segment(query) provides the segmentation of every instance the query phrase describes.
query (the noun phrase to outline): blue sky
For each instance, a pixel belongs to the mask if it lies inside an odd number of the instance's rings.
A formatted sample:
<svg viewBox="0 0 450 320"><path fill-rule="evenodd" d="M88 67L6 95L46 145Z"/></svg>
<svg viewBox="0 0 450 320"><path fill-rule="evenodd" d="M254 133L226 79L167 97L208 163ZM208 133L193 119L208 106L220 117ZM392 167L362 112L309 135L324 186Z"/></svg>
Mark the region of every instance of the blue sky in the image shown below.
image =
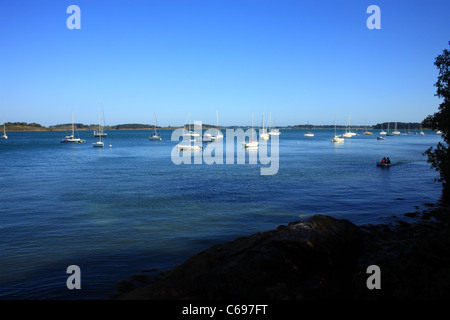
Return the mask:
<svg viewBox="0 0 450 320"><path fill-rule="evenodd" d="M96 1L72 0L38 1L2 0L0 7L0 120L34 122L49 125L70 122L73 109L76 122L97 123L100 109L103 103L106 123L110 125L125 123L152 123L155 111L159 125L184 125L190 112L191 119L215 124L218 109L220 125L250 125L252 111L256 124L260 124L263 112L267 120L270 112L275 125L316 124L332 124L336 116L338 124L344 124L349 115L353 124L374 124L384 121L419 121L437 111L439 101L434 95L437 70L433 63L436 56L450 45L450 0L414 1L345 0L341 1L235 0L160 0ZM74 4L81 8L81 30L70 30L66 27L67 7ZM381 30L370 30L366 27L367 7L374 4L381 8Z"/></svg>

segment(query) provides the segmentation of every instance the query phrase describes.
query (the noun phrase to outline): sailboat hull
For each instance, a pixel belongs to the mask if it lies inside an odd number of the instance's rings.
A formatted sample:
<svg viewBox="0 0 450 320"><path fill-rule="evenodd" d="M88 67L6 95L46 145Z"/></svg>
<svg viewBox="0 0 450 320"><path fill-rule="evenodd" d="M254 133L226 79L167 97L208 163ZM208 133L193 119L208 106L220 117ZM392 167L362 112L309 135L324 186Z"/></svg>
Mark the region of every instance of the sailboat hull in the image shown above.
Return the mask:
<svg viewBox="0 0 450 320"><path fill-rule="evenodd" d="M66 138L62 140L59 142L64 143L74 144L79 143L84 143L84 140L82 140L78 138Z"/></svg>
<svg viewBox="0 0 450 320"><path fill-rule="evenodd" d="M203 147L196 145L178 145L177 148L180 151L200 151L204 148Z"/></svg>
<svg viewBox="0 0 450 320"><path fill-rule="evenodd" d="M250 141L252 142L244 143L243 142L243 146L246 148L258 148L259 144L257 141Z"/></svg>
<svg viewBox="0 0 450 320"><path fill-rule="evenodd" d="M343 136L345 138L349 138L354 136L350 133L344 133Z"/></svg>

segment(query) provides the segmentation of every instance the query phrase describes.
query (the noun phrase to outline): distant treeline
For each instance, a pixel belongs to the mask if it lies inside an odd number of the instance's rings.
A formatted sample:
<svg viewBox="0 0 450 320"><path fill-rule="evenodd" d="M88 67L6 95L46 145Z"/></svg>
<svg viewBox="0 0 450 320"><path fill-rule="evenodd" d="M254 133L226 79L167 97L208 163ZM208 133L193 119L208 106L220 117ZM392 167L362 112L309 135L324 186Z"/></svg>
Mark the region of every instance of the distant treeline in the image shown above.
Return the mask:
<svg viewBox="0 0 450 320"><path fill-rule="evenodd" d="M127 129L147 129L153 127L154 129L154 125L146 124L119 124L121 125L117 125L110 128L113 129L120 130ZM160 128L158 125L157 128Z"/></svg>
<svg viewBox="0 0 450 320"><path fill-rule="evenodd" d="M87 125L80 123L74 123L74 127L75 129L86 130L94 130L98 129L98 125L93 124L89 125ZM72 123L69 123L65 124L59 124L47 127L51 130L56 129L54 130L59 130L72 128Z"/></svg>
<svg viewBox="0 0 450 320"><path fill-rule="evenodd" d="M302 124L304 125L299 124L297 125L284 127L285 128L290 129L330 129L330 128L334 129L335 125L320 125ZM345 126L341 125L336 125L337 128L345 128ZM359 128L359 126L350 126L353 128ZM277 128L283 128L283 127L274 127Z"/></svg>
<svg viewBox="0 0 450 320"><path fill-rule="evenodd" d="M351 128L364 129L364 128L371 129L379 129L383 128L386 131L389 125L389 129L395 129L396 122L382 122L384 123L379 123L375 125L361 126L363 125L351 125ZM302 124L304 125L298 124L300 125L288 126L283 128L293 129L334 129L335 125L320 125ZM408 122L397 122L397 129L400 130L406 129L413 130L421 128L421 123L413 122L414 123ZM336 125L337 128L345 128L345 125ZM284 127L277 127L282 128Z"/></svg>
<svg viewBox="0 0 450 320"><path fill-rule="evenodd" d="M112 126L111 129L117 129L115 130L126 129L151 129L155 128L155 127L154 125L146 124L119 124L121 125ZM202 124L202 128L214 128L217 127L212 125L206 124ZM180 128L178 127L171 127L170 125L167 127L156 126L157 129L172 128ZM194 124L186 124L184 127L186 128L191 127L191 129L194 129Z"/></svg>
<svg viewBox="0 0 450 320"><path fill-rule="evenodd" d="M72 123L60 124L47 127L37 123L15 122L6 122L6 131L29 131L33 130L40 131L48 130L53 131L71 130L72 126ZM389 124L389 130L394 130L397 123L397 130L418 130L422 128L424 129L428 128L425 122L421 124L417 122L385 122L370 126L351 126L352 129L361 129L365 128L370 129L382 129L387 130ZM117 130L152 129L156 126L149 124L139 124L135 123L133 124L123 124L112 126L106 126L104 130ZM282 126L273 127L273 128L286 129L303 129L307 130L316 129L334 129L334 125L324 125L301 124L297 125L284 127ZM75 123L74 126L76 130L98 130L98 124L93 124L87 125L80 123ZM221 129L227 129L248 128L248 126L220 126ZM202 128L207 129L218 127L216 125L202 124ZM170 125L166 127L157 126L158 129L169 129L182 128L184 127L171 127ZM184 128L189 128L194 129L194 124L186 124ZM337 125L336 128L344 128L347 126L341 125ZM256 128L260 128L257 125Z"/></svg>
<svg viewBox="0 0 450 320"><path fill-rule="evenodd" d="M6 121L5 126L6 131L45 131L48 129L47 128L41 125L36 123L16 122L7 122Z"/></svg>
<svg viewBox="0 0 450 320"><path fill-rule="evenodd" d="M381 129L387 130L389 125L389 130L397 128L399 130L407 130L405 129L414 130L420 130L422 125L421 123L413 122L414 123L409 122L403 123L405 122L383 122L383 123L373 126L373 129Z"/></svg>
<svg viewBox="0 0 450 320"><path fill-rule="evenodd" d="M21 127L19 126L28 127L44 127L40 124L35 123L17 122L6 122L5 125L7 127Z"/></svg>

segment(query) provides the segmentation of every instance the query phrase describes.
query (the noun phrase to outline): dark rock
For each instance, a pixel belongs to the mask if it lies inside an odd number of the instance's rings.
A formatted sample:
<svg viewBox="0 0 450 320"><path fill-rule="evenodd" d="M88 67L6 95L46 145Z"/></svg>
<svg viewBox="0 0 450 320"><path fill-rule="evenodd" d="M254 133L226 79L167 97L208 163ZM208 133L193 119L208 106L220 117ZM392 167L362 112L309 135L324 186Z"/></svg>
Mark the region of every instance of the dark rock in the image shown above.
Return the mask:
<svg viewBox="0 0 450 320"><path fill-rule="evenodd" d="M382 224L357 226L346 220L339 220L326 216L316 215L304 221L299 221L280 226L274 230L258 233L223 244L214 246L190 258L173 270L166 272L146 286L136 289L125 282L121 282L122 294L112 297L119 299L265 299L269 300L296 299L448 299L450 295L450 206L439 206L427 210L414 224L393 218ZM367 268L371 265L377 265L381 271L381 290L370 290L367 286ZM144 278L135 278L133 283Z"/></svg>
<svg viewBox="0 0 450 320"><path fill-rule="evenodd" d="M316 215L308 219L281 226L274 230L258 233L223 244L214 246L191 257L181 265L151 284L122 295L119 299L293 299L343 298L352 296L353 284L352 279L356 271L358 259L363 247L363 232L356 226L347 220L337 219L328 216Z"/></svg>
<svg viewBox="0 0 450 320"><path fill-rule="evenodd" d="M450 231L447 224L439 223L434 223L427 221L418 221L414 223L410 223L403 221L398 221L391 225L381 225L360 227L364 232L364 248L359 259L359 270L353 279L354 287L354 299L387 299L391 300L432 299L448 299L450 295ZM367 278L366 269L368 265L378 265L381 271L381 290L368 290L365 282Z"/></svg>

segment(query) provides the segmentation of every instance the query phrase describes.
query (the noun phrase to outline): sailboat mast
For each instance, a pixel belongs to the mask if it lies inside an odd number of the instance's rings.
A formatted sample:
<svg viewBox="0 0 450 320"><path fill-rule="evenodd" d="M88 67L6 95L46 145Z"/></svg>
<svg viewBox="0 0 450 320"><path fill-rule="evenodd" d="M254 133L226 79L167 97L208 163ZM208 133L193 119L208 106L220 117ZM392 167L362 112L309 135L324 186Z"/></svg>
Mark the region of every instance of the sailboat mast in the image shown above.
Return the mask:
<svg viewBox="0 0 450 320"><path fill-rule="evenodd" d="M254 138L253 133L253 111L252 114L252 142Z"/></svg>
<svg viewBox="0 0 450 320"><path fill-rule="evenodd" d="M336 117L335 119L335 137L336 135Z"/></svg>
<svg viewBox="0 0 450 320"><path fill-rule="evenodd" d="M262 123L263 121L262 125L263 133L265 132L264 129L264 114L263 112L262 119Z"/></svg>
<svg viewBox="0 0 450 320"><path fill-rule="evenodd" d="M271 128L271 112L269 115L269 128L268 128L270 132Z"/></svg>
<svg viewBox="0 0 450 320"><path fill-rule="evenodd" d="M72 113L72 136L74 136L74 121L73 110Z"/></svg>
<svg viewBox="0 0 450 320"><path fill-rule="evenodd" d="M216 110L217 124L217 136L219 133L219 123L218 114L218 110Z"/></svg>
<svg viewBox="0 0 450 320"><path fill-rule="evenodd" d="M102 125L102 134L105 126L104 113L103 106L103 102L102 105L102 120L101 118L102 122L101 121Z"/></svg>

